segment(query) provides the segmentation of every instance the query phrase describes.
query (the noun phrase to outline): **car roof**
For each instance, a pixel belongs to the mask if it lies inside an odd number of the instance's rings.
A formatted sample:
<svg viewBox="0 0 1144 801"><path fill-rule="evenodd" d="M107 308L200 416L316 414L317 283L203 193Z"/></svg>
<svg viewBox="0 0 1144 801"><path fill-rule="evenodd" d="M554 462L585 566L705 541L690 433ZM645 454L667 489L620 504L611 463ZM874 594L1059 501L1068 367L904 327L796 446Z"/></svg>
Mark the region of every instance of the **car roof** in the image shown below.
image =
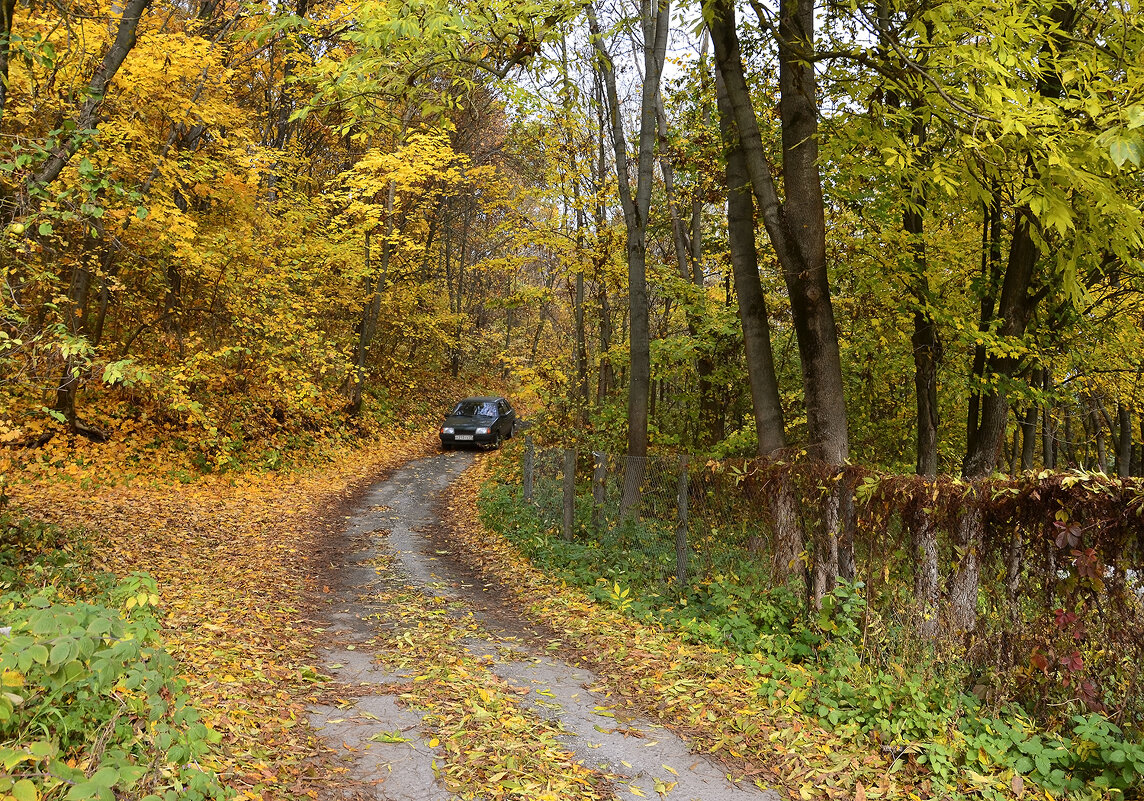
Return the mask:
<svg viewBox="0 0 1144 801"><path fill-rule="evenodd" d="M501 396L474 396L461 399L458 403L462 403L471 401L476 402L494 402L505 399Z"/></svg>

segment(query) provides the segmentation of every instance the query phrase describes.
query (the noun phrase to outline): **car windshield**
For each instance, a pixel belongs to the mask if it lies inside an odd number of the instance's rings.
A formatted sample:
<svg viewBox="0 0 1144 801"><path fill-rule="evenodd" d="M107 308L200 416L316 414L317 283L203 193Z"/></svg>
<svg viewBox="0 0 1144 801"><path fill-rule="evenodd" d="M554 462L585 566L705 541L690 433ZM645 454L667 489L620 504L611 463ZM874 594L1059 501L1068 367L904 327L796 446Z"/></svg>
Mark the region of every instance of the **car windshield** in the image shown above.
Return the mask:
<svg viewBox="0 0 1144 801"><path fill-rule="evenodd" d="M495 417L499 414L495 402L463 401L457 404L452 413L453 415L462 416L484 416Z"/></svg>

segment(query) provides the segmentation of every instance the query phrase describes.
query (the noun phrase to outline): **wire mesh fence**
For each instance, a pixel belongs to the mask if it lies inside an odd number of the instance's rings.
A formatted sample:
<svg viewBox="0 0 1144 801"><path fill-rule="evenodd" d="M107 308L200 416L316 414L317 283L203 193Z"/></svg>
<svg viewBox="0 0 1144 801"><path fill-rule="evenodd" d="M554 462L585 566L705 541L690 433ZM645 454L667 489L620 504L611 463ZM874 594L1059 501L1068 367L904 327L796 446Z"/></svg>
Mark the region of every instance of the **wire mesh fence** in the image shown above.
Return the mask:
<svg viewBox="0 0 1144 801"><path fill-rule="evenodd" d="M748 493L728 491L728 480L678 456L629 457L617 454L526 447L522 472L524 497L551 533L592 552L590 561L600 576L658 594L678 593L688 584L740 569L746 557L758 552L768 522Z"/></svg>
<svg viewBox="0 0 1144 801"><path fill-rule="evenodd" d="M1077 473L965 482L878 474L858 468L783 461L687 461L671 454L642 457L527 446L525 450L522 493L538 517L551 559L580 584L614 582L654 610L700 616L719 624L718 637L751 648L798 616L816 634L843 626L838 600L819 616L818 570L832 561L837 572L821 582L829 593L838 579L845 599L862 596L850 628L864 648L869 634L888 642L889 632L917 632L918 641L897 633L901 644L943 641L992 676L1037 665L1036 678L1014 690L1037 710L1068 701L1144 721L1144 580L1144 481Z"/></svg>

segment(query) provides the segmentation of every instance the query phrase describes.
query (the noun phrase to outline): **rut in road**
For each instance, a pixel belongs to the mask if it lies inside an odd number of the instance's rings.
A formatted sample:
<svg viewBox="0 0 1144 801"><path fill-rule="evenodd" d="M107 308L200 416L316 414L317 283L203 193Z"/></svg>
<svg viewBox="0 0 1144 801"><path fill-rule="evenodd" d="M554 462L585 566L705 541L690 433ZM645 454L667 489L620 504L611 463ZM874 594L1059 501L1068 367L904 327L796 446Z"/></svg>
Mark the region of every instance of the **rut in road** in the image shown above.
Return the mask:
<svg viewBox="0 0 1144 801"><path fill-rule="evenodd" d="M447 616L464 635L451 642L453 663L479 665L485 673L461 670L463 676L488 676L487 686L475 688L480 699L508 688L521 707L512 731L486 733L485 738L517 737L523 758L558 750L564 757L537 764L563 776L530 776L536 798L666 798L672 801L779 800L777 792L730 780L722 766L690 752L686 743L670 731L641 717L598 689L595 675L552 654L552 644L499 600L495 588L470 578L430 541L429 531L441 525L434 508L447 497L448 487L474 460L473 453L455 452L415 461L369 489L343 532L350 545L342 564L335 566L338 584L331 594L325 648L319 653L323 671L334 679L308 711L311 724L345 770L347 779L328 798L375 798L390 801L445 801L458 797L482 797L479 788L460 786L452 794L442 779L461 750L435 735L431 710L411 708L398 697L418 686L418 666L388 667L379 658L379 641L400 622L389 598L394 592L421 593L426 616ZM578 794L564 791L545 796L543 788L577 771L596 779ZM521 759L509 756L502 777L485 777L510 782ZM466 733L465 749L483 753L485 747ZM479 701L461 714L482 715ZM423 621L403 621L417 632ZM487 743L489 752L497 750L498 743Z"/></svg>

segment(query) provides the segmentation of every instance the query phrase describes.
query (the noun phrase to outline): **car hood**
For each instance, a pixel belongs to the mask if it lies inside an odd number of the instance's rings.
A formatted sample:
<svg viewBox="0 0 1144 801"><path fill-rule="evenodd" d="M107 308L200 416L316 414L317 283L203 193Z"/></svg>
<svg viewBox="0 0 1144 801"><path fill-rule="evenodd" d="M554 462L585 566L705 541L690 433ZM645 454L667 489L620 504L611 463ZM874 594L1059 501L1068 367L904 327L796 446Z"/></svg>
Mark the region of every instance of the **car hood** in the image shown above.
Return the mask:
<svg viewBox="0 0 1144 801"><path fill-rule="evenodd" d="M496 417L484 416L451 415L444 418L443 426L480 426L492 424L496 419Z"/></svg>

